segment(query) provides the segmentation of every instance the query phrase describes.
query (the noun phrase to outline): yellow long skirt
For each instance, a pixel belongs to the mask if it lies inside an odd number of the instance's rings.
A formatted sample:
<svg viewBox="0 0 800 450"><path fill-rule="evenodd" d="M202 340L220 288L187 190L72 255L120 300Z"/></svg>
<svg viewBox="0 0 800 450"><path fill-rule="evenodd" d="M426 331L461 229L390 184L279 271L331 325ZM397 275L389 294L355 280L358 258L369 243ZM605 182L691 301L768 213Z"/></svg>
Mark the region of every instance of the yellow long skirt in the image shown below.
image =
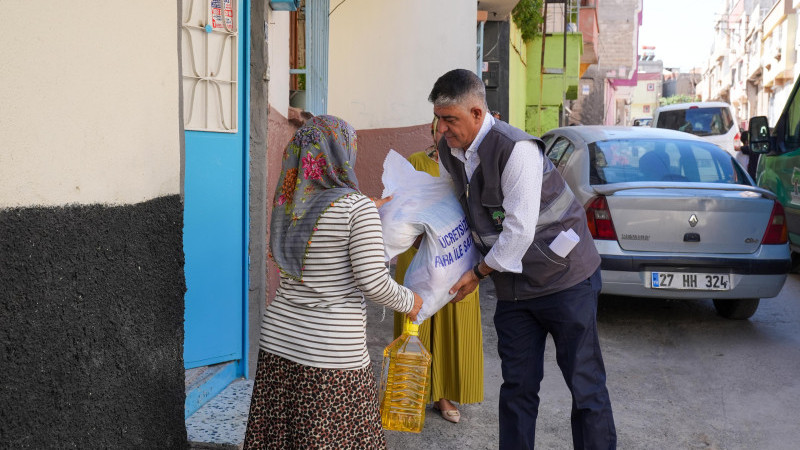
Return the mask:
<svg viewBox="0 0 800 450"><path fill-rule="evenodd" d="M482 402L484 397L484 365L480 305L477 289L458 303L449 303L433 316L422 323L419 329L419 336L422 343L432 353L432 385L428 401L438 401L441 397L461 404ZM405 273L417 249L412 248L397 257L395 278L399 283L403 282ZM394 313L394 338L398 337L402 331L404 314Z"/></svg>

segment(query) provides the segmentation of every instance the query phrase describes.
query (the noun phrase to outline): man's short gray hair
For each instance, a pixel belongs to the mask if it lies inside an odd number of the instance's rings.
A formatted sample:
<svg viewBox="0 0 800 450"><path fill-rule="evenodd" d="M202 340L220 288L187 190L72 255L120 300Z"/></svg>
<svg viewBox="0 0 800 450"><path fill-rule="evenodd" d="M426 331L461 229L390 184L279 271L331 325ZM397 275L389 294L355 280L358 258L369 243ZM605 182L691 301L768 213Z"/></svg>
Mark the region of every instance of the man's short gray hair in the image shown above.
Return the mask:
<svg viewBox="0 0 800 450"><path fill-rule="evenodd" d="M448 106L459 105L470 102L478 103L484 111L488 111L488 106L486 100L485 87L482 80L474 72L464 69L454 69L444 74L436 81L432 90L429 95L428 100L436 106Z"/></svg>

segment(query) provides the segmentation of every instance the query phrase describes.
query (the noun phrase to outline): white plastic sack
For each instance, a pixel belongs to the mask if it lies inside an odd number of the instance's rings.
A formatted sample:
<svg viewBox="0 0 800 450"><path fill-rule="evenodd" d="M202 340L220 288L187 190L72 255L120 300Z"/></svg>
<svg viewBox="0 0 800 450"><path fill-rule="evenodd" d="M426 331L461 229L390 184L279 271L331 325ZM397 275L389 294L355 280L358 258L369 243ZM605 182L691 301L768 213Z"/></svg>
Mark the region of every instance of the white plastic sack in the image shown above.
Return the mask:
<svg viewBox="0 0 800 450"><path fill-rule="evenodd" d="M403 284L423 298L423 305L415 323L420 324L447 304L455 296L449 294L449 289L456 283L463 273L470 269L479 259L479 254L473 243L471 233L461 206L454 194L452 182L417 170L405 158L391 149L384 162L383 182L384 186L383 197L390 195L394 198L379 209L380 213L387 261L410 248L419 235L425 234L418 250L406 272Z"/></svg>

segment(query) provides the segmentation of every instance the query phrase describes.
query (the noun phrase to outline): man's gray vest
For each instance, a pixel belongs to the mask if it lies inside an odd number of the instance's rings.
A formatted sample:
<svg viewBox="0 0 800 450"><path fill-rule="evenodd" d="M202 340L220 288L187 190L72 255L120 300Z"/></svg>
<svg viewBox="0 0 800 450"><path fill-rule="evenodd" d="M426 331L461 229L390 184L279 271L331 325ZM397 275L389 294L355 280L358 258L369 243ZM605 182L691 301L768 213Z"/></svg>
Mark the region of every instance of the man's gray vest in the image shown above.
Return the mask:
<svg viewBox="0 0 800 450"><path fill-rule="evenodd" d="M539 297L564 290L590 277L600 265L600 258L588 229L585 211L577 201L564 180L547 157L543 157L542 192L535 238L522 259L522 274L495 271L491 273L499 300L521 300ZM480 163L468 182L463 163L452 155L444 138L438 144L439 154L443 165L454 181L456 194L465 212L477 248L485 256L496 241L501 231L504 217L501 176L515 144L523 140L532 140L538 144L540 153L544 147L543 141L501 121L496 121L477 149ZM550 250L549 245L561 231L568 231L571 227L581 240L564 259Z"/></svg>

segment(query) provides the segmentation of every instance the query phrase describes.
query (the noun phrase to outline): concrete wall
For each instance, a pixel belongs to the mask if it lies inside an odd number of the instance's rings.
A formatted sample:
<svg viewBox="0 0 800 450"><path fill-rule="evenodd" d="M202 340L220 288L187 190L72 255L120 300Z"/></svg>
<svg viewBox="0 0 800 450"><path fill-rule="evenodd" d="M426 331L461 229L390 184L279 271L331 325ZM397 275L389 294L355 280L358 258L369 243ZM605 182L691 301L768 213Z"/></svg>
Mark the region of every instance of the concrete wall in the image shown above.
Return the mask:
<svg viewBox="0 0 800 450"><path fill-rule="evenodd" d="M359 152L356 169L361 191L377 196L382 190L380 176L383 160L391 148L406 156L429 146L432 105L426 100L436 79L450 69L465 68L474 71L476 66L477 20L477 3L458 0L411 0L400 2L389 0L349 0L345 2L331 2L329 57L328 113L342 117L359 131Z"/></svg>
<svg viewBox="0 0 800 450"><path fill-rule="evenodd" d="M94 2L90 5L56 2L3 2L3 13L9 18L0 31L4 46L0 77L0 134L3 138L0 162L0 378L0 446L12 448L185 448L183 344L183 275L181 175L182 170L178 6L171 2L145 0L138 2Z"/></svg>
<svg viewBox="0 0 800 450"><path fill-rule="evenodd" d="M578 88L578 99L572 104L573 118L582 124L589 125L624 123L628 115L623 103L630 99L625 88L615 89L611 83L606 81L616 79L629 80L637 69L638 35L643 0L608 0L597 3L597 14L599 30L598 63L592 66L582 75Z"/></svg>
<svg viewBox="0 0 800 450"><path fill-rule="evenodd" d="M624 125L631 125L634 119L645 117L652 117L659 104L659 100L662 89L661 73L640 73L637 84L633 89L630 108L630 114L628 122ZM652 90L648 90L648 85L652 86ZM649 111L645 111L647 105Z"/></svg>
<svg viewBox="0 0 800 450"><path fill-rule="evenodd" d="M639 81L633 91L632 100L634 104L655 104L657 105L662 83L660 79L644 79L640 77ZM652 85L652 89L648 91L648 85Z"/></svg>
<svg viewBox="0 0 800 450"><path fill-rule="evenodd" d="M793 84L787 84L785 85L773 87L773 91L769 95L767 115L771 127L778 123L777 122L788 100L793 88Z"/></svg>
<svg viewBox="0 0 800 450"><path fill-rule="evenodd" d="M329 43L328 114L339 116L355 127L359 138L359 155L355 166L361 192L378 197L384 189L380 180L383 160L391 148L406 156L430 146L430 125L433 115L427 97L436 79L447 71L456 68L476 69L476 29L477 3L457 0L434 1L414 0L399 2L388 0L349 0L345 2L331 2ZM269 135L267 141L267 208L270 210L280 169L282 152L295 131L303 122L289 106L289 12L270 11L268 16L269 68ZM274 263L267 261L267 303L273 298L278 282Z"/></svg>
<svg viewBox="0 0 800 450"><path fill-rule="evenodd" d="M521 129L525 129L525 121L527 90L526 70L527 64L527 47L522 37L518 27L514 24L513 20L510 20L509 70L509 115L507 121L510 124Z"/></svg>
<svg viewBox="0 0 800 450"><path fill-rule="evenodd" d="M288 117L289 99L289 69L290 31L290 13L286 11L274 11L268 8L267 32L268 50L268 63L267 74L269 89L268 93L270 106L278 113L284 117Z"/></svg>
<svg viewBox="0 0 800 450"><path fill-rule="evenodd" d="M0 66L0 97L2 101L0 131L3 140L0 158L0 207L33 205L48 206L67 204L129 204L180 192L180 138L178 116L177 34L175 5L149 0L142 2L98 2L89 7L57 3L3 2L4 15L18 19L6 21L1 31L3 39L3 62Z"/></svg>
<svg viewBox="0 0 800 450"><path fill-rule="evenodd" d="M614 72L613 78L630 78L632 73L636 68L636 63L638 59L638 34L639 26L638 15L642 7L642 0L611 0L598 2L598 23L600 31L599 60L598 64L603 68L603 72Z"/></svg>
<svg viewBox="0 0 800 450"><path fill-rule="evenodd" d="M559 109L563 102L564 96L567 88L578 84L580 65L580 57L583 47L582 35L577 33L566 33L566 69L564 65L564 48L565 44L564 33L555 33L544 38L544 68L551 71L556 70L563 72L559 74L549 73L542 74L540 70L543 44L542 37L538 37L530 41L527 46L527 65L526 131L539 136L560 125L560 116Z"/></svg>
<svg viewBox="0 0 800 450"><path fill-rule="evenodd" d="M460 0L408 0L400 2L392 0L349 0L345 2L331 2L329 57L329 95L328 112L348 120L356 129L394 128L428 124L432 118L432 108L427 97L436 79L449 70L459 68L475 70L476 60L476 27L477 3Z"/></svg>
<svg viewBox="0 0 800 450"><path fill-rule="evenodd" d="M268 205L272 205L268 190L269 186L267 156L269 135L268 131L269 87L267 74L269 58L268 44L269 8L265 2L251 2L250 17L250 115L249 146L250 157L249 216L249 274L248 316L249 346L247 375L255 377L259 344L261 317L266 306L268 286L267 277L267 253Z"/></svg>
<svg viewBox="0 0 800 450"><path fill-rule="evenodd" d="M389 149L393 149L406 157L412 153L423 150L431 145L430 122L426 124L415 126L383 129L357 130L359 151L357 157L355 169L359 183L360 190L367 195L380 197L383 189L381 178L383 170L383 162Z"/></svg>
<svg viewBox="0 0 800 450"><path fill-rule="evenodd" d="M574 101L570 107L573 112L570 118L571 123L587 125L599 125L603 123L604 111L604 96L605 82L603 77L599 74L597 65L590 65L579 81L578 88L578 98Z"/></svg>
<svg viewBox="0 0 800 450"><path fill-rule="evenodd" d="M183 305L182 204L177 194L133 205L108 206L100 205L0 209L0 324L0 399L0 448L186 448L186 431L183 418L184 388L183 351Z"/></svg>

